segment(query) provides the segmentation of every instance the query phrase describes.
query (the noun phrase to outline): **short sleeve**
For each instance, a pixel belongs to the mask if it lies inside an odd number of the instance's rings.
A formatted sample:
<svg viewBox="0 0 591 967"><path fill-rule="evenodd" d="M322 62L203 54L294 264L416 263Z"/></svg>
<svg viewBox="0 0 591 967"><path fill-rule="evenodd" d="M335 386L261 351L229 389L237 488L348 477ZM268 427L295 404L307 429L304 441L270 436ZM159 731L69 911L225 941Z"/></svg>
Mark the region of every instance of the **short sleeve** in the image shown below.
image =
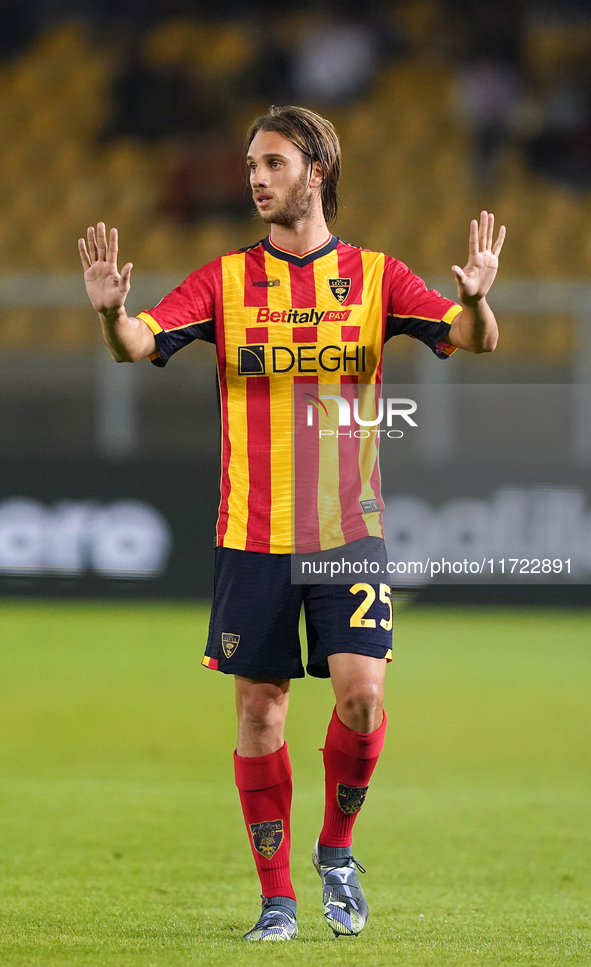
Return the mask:
<svg viewBox="0 0 591 967"><path fill-rule="evenodd" d="M386 255L386 263L384 273L384 295L386 302L386 325L385 340L400 334L405 334L418 339L424 343L440 358L447 358L457 349L449 343L447 337L453 320L461 310L461 306L451 300L445 298L433 289L429 290L422 279L417 276L404 264Z"/></svg>
<svg viewBox="0 0 591 967"><path fill-rule="evenodd" d="M158 351L150 357L152 363L161 367L165 366L171 356L180 349L197 339L215 343L216 262L207 265L189 275L182 284L167 295L153 308L139 313L138 317L146 323L154 334Z"/></svg>

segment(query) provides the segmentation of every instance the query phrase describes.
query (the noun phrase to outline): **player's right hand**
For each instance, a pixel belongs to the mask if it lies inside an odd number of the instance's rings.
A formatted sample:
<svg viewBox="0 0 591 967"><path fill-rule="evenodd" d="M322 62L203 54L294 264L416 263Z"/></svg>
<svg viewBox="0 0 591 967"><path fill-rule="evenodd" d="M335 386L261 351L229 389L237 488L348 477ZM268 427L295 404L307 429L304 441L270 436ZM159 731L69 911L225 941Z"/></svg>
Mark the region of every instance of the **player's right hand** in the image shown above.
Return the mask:
<svg viewBox="0 0 591 967"><path fill-rule="evenodd" d="M95 231L94 226L88 227L88 249L83 238L78 239L79 251L84 272L84 278L87 292L94 309L101 313L122 307L129 291L132 263L127 263L119 273L117 268L118 234L115 228L110 229L109 239L107 244L105 223L99 222Z"/></svg>

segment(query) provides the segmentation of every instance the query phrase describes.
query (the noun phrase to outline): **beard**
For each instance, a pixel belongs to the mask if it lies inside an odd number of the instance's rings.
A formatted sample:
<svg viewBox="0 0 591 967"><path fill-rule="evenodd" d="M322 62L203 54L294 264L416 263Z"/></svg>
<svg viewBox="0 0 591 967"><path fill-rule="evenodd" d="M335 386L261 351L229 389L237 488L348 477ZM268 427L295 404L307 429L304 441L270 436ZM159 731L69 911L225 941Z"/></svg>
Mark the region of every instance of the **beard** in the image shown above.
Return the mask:
<svg viewBox="0 0 591 967"><path fill-rule="evenodd" d="M262 212L257 209L257 213L266 224L275 224L291 229L299 222L306 218L312 205L312 196L307 191L309 180L309 171L305 169L299 179L291 185L287 192L285 200L281 207L272 212Z"/></svg>

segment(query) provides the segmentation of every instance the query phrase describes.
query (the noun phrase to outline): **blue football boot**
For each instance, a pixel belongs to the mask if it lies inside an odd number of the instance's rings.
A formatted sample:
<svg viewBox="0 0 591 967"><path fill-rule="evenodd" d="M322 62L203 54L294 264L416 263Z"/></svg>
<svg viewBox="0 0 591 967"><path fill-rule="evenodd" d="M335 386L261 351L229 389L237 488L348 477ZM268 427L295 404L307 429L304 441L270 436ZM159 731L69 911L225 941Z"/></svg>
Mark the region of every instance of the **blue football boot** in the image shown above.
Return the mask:
<svg viewBox="0 0 591 967"><path fill-rule="evenodd" d="M366 871L349 852L345 850L320 846L317 840L312 856L312 861L321 878L323 887L323 904L325 920L336 936L357 936L365 926L369 913L367 902L359 882L357 871L365 874Z"/></svg>
<svg viewBox="0 0 591 967"><path fill-rule="evenodd" d="M252 929L244 935L243 939L247 941L281 941L293 939L298 935L296 916L296 904L293 899L285 897L278 897L266 898L262 897L263 901L261 915Z"/></svg>

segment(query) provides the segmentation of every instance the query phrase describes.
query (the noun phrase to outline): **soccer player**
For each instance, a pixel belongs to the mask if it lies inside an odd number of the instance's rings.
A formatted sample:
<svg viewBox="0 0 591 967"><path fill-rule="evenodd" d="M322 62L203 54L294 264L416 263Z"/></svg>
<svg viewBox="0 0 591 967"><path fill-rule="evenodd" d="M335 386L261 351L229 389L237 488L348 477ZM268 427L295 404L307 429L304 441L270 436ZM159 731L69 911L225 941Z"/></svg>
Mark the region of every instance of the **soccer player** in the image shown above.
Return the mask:
<svg viewBox="0 0 591 967"><path fill-rule="evenodd" d="M222 441L221 494L217 530L213 603L204 666L235 676L238 728L234 775L262 891L262 915L245 940L287 940L297 936L296 899L290 877L291 768L284 733L291 679L304 676L297 629L302 606L306 617L309 675L330 677L336 702L324 745L325 815L312 860L322 880L324 917L336 936L354 936L363 929L369 910L357 874L364 871L352 854L352 831L384 742L386 719L382 704L385 667L391 658L392 610L389 584L370 579L340 584L292 582L291 565L294 553L316 555L338 548L385 563L376 433L330 431L323 396L342 405L364 406L361 391L380 387L384 341L403 332L419 339L443 360L458 348L479 354L495 349L498 326L485 298L496 274L505 228L493 243L493 215L485 212L470 224L468 264L453 267L458 289L458 303L442 298L393 257L358 248L335 237L328 228L337 215L340 145L331 122L302 107L273 108L252 123L246 138L248 174L258 215L271 232L259 243L221 257L194 272L156 306L131 319L123 308L130 286L131 262L117 272L118 232L99 223L79 245L88 295L100 318L105 342L114 360L130 363L148 356L156 366L165 366L172 354L197 338L215 343L221 403ZM306 434L306 412L319 422Z"/></svg>

